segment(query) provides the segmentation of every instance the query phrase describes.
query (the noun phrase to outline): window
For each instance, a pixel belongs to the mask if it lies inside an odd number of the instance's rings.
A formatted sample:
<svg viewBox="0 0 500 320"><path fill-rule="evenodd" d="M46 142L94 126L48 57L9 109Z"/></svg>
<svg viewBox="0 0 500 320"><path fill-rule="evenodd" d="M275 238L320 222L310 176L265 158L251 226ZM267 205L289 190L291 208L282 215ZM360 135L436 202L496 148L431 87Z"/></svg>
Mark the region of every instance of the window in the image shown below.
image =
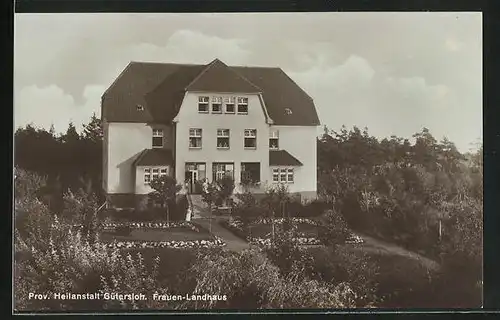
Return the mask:
<svg viewBox="0 0 500 320"><path fill-rule="evenodd" d="M139 111L143 111L144 109L143 105L139 104L136 105L136 110Z"/></svg>
<svg viewBox="0 0 500 320"><path fill-rule="evenodd" d="M280 182L287 182L287 169L285 168L280 168Z"/></svg>
<svg viewBox="0 0 500 320"><path fill-rule="evenodd" d="M161 168L160 171L160 177L165 176L168 174L167 168Z"/></svg>
<svg viewBox="0 0 500 320"><path fill-rule="evenodd" d="M288 171L288 175L287 182L289 183L293 183L294 181L294 173L293 168L289 168L287 169Z"/></svg>
<svg viewBox="0 0 500 320"><path fill-rule="evenodd" d="M241 183L246 184L251 183L255 183L260 182L260 163L256 162L257 163L241 163Z"/></svg>
<svg viewBox="0 0 500 320"><path fill-rule="evenodd" d="M244 132L244 147L247 149L256 149L256 129L245 129Z"/></svg>
<svg viewBox="0 0 500 320"><path fill-rule="evenodd" d="M161 129L153 129L152 143L152 147L154 148L163 147L163 130Z"/></svg>
<svg viewBox="0 0 500 320"><path fill-rule="evenodd" d="M229 129L218 129L217 132L217 148L220 149L229 149L229 139L230 133Z"/></svg>
<svg viewBox="0 0 500 320"><path fill-rule="evenodd" d="M235 113L235 104L236 98L234 97L226 97L225 100L225 113Z"/></svg>
<svg viewBox="0 0 500 320"><path fill-rule="evenodd" d="M272 131L270 132L269 143L269 148L272 149L276 150L279 149L279 136L278 131Z"/></svg>
<svg viewBox="0 0 500 320"><path fill-rule="evenodd" d="M221 179L226 176L234 179L234 164L232 163L213 163L212 167L213 175L213 181L216 181Z"/></svg>
<svg viewBox="0 0 500 320"><path fill-rule="evenodd" d="M201 113L208 113L209 101L209 97L205 96L200 96L199 98L198 107L198 111Z"/></svg>
<svg viewBox="0 0 500 320"><path fill-rule="evenodd" d="M201 148L202 146L202 129L189 129L189 148Z"/></svg>
<svg viewBox="0 0 500 320"><path fill-rule="evenodd" d="M159 174L159 168L153 168L152 171L152 178L153 180L157 178L158 178Z"/></svg>
<svg viewBox="0 0 500 320"><path fill-rule="evenodd" d="M151 181L152 180L159 177L166 176L168 173L168 168L144 168L144 182L145 184L149 184Z"/></svg>
<svg viewBox="0 0 500 320"><path fill-rule="evenodd" d="M273 168L272 174L273 178L273 182L289 183L293 183L294 181L294 172L293 168Z"/></svg>
<svg viewBox="0 0 500 320"><path fill-rule="evenodd" d="M248 112L248 98L242 97L238 97L238 114L247 114Z"/></svg>
<svg viewBox="0 0 500 320"><path fill-rule="evenodd" d="M151 169L149 168L144 168L144 183L148 185L151 180Z"/></svg>
<svg viewBox="0 0 500 320"><path fill-rule="evenodd" d="M279 182L279 170L278 168L274 168L273 171L273 182Z"/></svg>
<svg viewBox="0 0 500 320"><path fill-rule="evenodd" d="M212 97L212 113L222 113L222 97Z"/></svg>

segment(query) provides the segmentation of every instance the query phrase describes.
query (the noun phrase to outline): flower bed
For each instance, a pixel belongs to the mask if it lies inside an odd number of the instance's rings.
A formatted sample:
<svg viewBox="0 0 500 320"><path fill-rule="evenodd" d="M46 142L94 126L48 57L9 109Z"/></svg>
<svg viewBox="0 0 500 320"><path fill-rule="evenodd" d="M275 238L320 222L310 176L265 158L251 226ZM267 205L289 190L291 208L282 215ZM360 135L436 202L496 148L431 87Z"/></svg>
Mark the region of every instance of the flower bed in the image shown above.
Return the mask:
<svg viewBox="0 0 500 320"><path fill-rule="evenodd" d="M315 225L316 226L320 224L316 221L311 219L306 218L292 217L294 218L290 218L290 221L295 224L302 223L313 225ZM255 224L272 224L273 220L272 218L259 218L252 223ZM284 223L285 219L283 218L274 218L274 219L274 223L279 224L280 224Z"/></svg>
<svg viewBox="0 0 500 320"><path fill-rule="evenodd" d="M253 237L248 235L247 227L242 221L235 219L231 220L233 221L223 222L223 225L231 231L236 235L244 239L253 244L262 245L271 245L271 234L268 234L264 237ZM301 232L297 233L298 237L292 239L300 245L317 245L321 243L320 240L315 237L309 237L303 233ZM291 220L296 223L309 223L310 219L296 218ZM270 224L272 220L267 218L257 220L260 221L254 224ZM276 219L278 224L283 223L283 219Z"/></svg>
<svg viewBox="0 0 500 320"><path fill-rule="evenodd" d="M107 231L114 230L121 228L140 229L159 229L182 228L187 228L191 230L196 232L200 232L199 228L189 222L185 221L180 221L178 222L168 222L170 223L164 222L117 222L107 223L103 224L103 229Z"/></svg>
<svg viewBox="0 0 500 320"><path fill-rule="evenodd" d="M223 247L227 244L220 238L215 236L213 240L204 240L182 241L113 241L105 244L110 248L127 249L150 248L175 248L179 249L196 248L206 248Z"/></svg>
<svg viewBox="0 0 500 320"><path fill-rule="evenodd" d="M309 238L301 237L296 237L292 238L292 241L297 243L299 245L318 245L322 243L319 239L310 237ZM270 246L271 244L271 238L248 238L250 243L252 244L264 246Z"/></svg>
<svg viewBox="0 0 500 320"><path fill-rule="evenodd" d="M364 240L360 237L354 234L353 234L344 242L347 244L359 244L364 243Z"/></svg>

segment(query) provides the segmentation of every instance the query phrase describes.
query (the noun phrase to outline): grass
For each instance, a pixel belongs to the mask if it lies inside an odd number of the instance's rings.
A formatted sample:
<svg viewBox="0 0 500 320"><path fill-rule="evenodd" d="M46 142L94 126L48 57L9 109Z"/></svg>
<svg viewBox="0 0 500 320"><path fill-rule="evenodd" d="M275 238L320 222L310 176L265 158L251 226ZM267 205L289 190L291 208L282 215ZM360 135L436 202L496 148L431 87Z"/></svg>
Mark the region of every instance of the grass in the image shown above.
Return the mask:
<svg viewBox="0 0 500 320"><path fill-rule="evenodd" d="M208 240L212 239L211 235L204 229L200 229L200 232L196 232L186 228L169 228L168 230L162 229L134 229L127 235L121 234L111 231L106 231L101 234L101 239L104 241L110 241L114 240L123 241L179 241L202 240Z"/></svg>
<svg viewBox="0 0 500 320"><path fill-rule="evenodd" d="M248 232L252 237L265 238L269 237L272 232L272 224L250 224L247 228ZM318 237L318 227L314 225L306 223L296 223L297 228L297 232L304 234L305 237ZM275 228L279 225L275 224Z"/></svg>

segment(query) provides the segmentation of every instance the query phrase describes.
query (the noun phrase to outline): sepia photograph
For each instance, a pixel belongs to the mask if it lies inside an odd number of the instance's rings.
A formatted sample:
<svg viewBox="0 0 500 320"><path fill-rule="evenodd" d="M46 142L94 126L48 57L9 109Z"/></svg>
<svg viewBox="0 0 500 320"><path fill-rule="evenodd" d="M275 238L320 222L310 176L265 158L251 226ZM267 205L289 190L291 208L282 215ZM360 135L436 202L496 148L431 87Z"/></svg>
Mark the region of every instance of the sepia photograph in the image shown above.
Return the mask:
<svg viewBox="0 0 500 320"><path fill-rule="evenodd" d="M483 53L481 12L299 12L293 13L16 13L14 17L14 97L13 307L13 313L82 312L205 312L310 310L482 308L483 300Z"/></svg>

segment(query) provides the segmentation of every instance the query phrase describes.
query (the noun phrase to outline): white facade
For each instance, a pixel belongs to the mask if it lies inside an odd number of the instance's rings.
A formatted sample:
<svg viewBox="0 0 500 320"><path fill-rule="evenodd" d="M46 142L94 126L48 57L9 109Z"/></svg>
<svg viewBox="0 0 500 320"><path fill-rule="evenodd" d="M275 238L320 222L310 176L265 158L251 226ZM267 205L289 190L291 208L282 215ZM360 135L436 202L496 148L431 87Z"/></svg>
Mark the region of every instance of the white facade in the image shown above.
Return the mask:
<svg viewBox="0 0 500 320"><path fill-rule="evenodd" d="M294 167L294 176L293 183L287 183L290 192L301 192L308 198L314 198L316 194L317 175L316 170L317 155L316 148L317 126L278 126L269 123L265 107L259 94L217 93L205 93L187 92L172 127L166 126L154 126L144 123L104 123L103 182L104 191L109 194L148 194L151 190L144 180L145 168L158 168L162 166L141 166L135 167L133 163L144 149L152 149L152 133L154 128L164 129L164 148L173 150L174 168L169 168L169 174L175 173L176 180L180 183L185 181L185 163L204 163L208 180L212 180L212 163L233 163L236 193L242 190L238 187L241 181L241 162L259 162L261 187L257 192L264 192L266 186L273 184L272 175L272 168L269 164L269 130L279 130L279 149L287 151L301 162L303 166ZM223 104L221 113L213 113L210 104L208 113L200 113L198 109L199 96L239 97L248 97L248 114L238 114L236 104L234 113L226 113ZM189 139L190 129L202 129L202 148L190 148ZM249 149L244 147L244 129L256 129L256 149ZM222 149L217 147L217 133L219 129L229 129L229 148Z"/></svg>

